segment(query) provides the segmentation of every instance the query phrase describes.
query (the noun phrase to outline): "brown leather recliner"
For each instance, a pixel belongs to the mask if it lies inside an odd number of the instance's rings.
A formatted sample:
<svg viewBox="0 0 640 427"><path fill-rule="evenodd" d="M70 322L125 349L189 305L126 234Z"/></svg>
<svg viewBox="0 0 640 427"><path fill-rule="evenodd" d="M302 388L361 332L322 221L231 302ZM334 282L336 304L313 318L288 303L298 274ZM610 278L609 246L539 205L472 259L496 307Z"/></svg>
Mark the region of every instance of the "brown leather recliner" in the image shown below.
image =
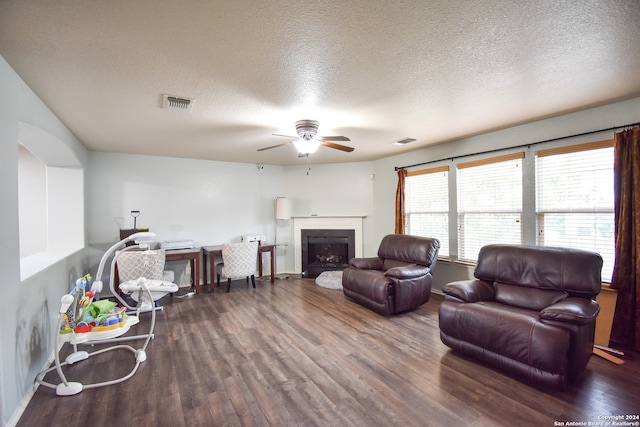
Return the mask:
<svg viewBox="0 0 640 427"><path fill-rule="evenodd" d="M584 371L593 351L596 315L600 312L594 297L600 292L602 260L600 254L574 249L533 246L503 245L489 245L481 248L474 274L476 280L453 282L442 287L445 297L439 308L440 337L443 343L455 350L518 377L522 380L562 389Z"/></svg>
<svg viewBox="0 0 640 427"><path fill-rule="evenodd" d="M349 267L344 270L342 281L344 294L358 303L382 315L389 315L413 309L427 302L430 297L432 282L431 272L435 266L440 245L438 239L407 235L393 234L384 237L380 245L377 257L365 258L352 258L349 263Z"/></svg>

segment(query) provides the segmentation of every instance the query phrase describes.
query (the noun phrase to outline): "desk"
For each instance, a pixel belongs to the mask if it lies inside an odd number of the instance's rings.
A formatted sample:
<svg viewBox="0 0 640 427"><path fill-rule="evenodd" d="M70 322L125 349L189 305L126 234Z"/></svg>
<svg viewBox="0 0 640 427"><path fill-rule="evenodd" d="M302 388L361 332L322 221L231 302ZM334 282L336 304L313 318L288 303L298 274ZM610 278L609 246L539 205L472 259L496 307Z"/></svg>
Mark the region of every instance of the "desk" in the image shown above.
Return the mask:
<svg viewBox="0 0 640 427"><path fill-rule="evenodd" d="M188 249L165 250L165 261L190 260L190 264L191 276L196 294L200 293L199 275L200 269L200 248L194 248ZM119 276L116 264L114 274L115 291L119 292ZM206 279L206 270L205 272L205 281Z"/></svg>
<svg viewBox="0 0 640 427"><path fill-rule="evenodd" d="M200 279L199 275L200 269L200 248L194 248L188 249L165 250L165 260L167 261L190 260L191 277L193 281L193 285L195 288L196 295L200 293ZM206 271L205 273L205 280L206 278Z"/></svg>
<svg viewBox="0 0 640 427"><path fill-rule="evenodd" d="M201 249L203 254L204 270L204 276L203 281L206 285L209 275L210 277L210 291L213 292L215 287L215 282L214 278L215 272L215 258L222 258L222 245L214 245L212 246L203 246ZM275 276L274 266L275 256L275 245L271 244L262 244L258 246L258 257L259 277L262 277L263 273L262 254L265 253L270 253L270 282L273 283Z"/></svg>

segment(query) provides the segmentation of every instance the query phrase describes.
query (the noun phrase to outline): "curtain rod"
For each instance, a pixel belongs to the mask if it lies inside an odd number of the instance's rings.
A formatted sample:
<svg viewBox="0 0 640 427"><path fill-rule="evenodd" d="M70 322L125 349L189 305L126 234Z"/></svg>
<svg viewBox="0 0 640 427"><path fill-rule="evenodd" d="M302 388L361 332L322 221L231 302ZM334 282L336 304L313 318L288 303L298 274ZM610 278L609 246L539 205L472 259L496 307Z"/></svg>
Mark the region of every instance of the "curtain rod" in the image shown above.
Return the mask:
<svg viewBox="0 0 640 427"><path fill-rule="evenodd" d="M404 166L395 166L395 171L396 171L413 167L421 166L446 160L450 160L452 161L455 159L491 153L508 150L516 148L522 148L549 142L553 142L566 139L588 135L608 131L614 131L619 129L632 127L640 125L640 122L624 125L603 129L597 130L566 136L546 140L530 143L484 151L480 152L449 157Z"/></svg>

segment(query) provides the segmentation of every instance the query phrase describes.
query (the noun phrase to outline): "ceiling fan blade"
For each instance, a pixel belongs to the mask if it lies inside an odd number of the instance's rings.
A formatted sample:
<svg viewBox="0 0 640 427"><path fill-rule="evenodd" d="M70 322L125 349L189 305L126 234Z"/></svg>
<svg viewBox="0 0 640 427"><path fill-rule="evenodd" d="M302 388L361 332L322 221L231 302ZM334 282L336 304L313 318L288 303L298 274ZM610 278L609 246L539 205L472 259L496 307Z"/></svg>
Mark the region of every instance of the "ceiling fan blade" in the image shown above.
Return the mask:
<svg viewBox="0 0 640 427"><path fill-rule="evenodd" d="M272 134L273 136L284 137L296 139L300 138L297 136L286 135L278 134Z"/></svg>
<svg viewBox="0 0 640 427"><path fill-rule="evenodd" d="M346 152L350 152L354 151L354 148L326 141L320 141L321 145Z"/></svg>
<svg viewBox="0 0 640 427"><path fill-rule="evenodd" d="M272 146L267 147L256 150L258 151L263 151L279 147L291 144L294 142L292 141L288 141L290 142L287 142L279 144Z"/></svg>
<svg viewBox="0 0 640 427"><path fill-rule="evenodd" d="M349 141L351 140L347 137L343 136L323 136L317 138L323 141Z"/></svg>

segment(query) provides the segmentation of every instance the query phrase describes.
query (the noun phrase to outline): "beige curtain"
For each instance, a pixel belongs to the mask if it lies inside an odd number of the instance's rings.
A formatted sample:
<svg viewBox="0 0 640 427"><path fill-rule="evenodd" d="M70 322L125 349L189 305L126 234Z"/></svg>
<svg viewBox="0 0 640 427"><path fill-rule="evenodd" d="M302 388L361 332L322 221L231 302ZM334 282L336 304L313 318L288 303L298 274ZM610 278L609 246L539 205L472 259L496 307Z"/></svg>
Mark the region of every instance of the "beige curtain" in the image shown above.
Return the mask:
<svg viewBox="0 0 640 427"><path fill-rule="evenodd" d="M615 158L614 162L615 226L615 262L611 287L619 291L611 336L611 340L626 348L640 351L640 126L615 134L614 143Z"/></svg>
<svg viewBox="0 0 640 427"><path fill-rule="evenodd" d="M405 169L399 169L398 172L398 184L396 194L395 219L395 234L404 234L405 226L405 183L407 172Z"/></svg>

